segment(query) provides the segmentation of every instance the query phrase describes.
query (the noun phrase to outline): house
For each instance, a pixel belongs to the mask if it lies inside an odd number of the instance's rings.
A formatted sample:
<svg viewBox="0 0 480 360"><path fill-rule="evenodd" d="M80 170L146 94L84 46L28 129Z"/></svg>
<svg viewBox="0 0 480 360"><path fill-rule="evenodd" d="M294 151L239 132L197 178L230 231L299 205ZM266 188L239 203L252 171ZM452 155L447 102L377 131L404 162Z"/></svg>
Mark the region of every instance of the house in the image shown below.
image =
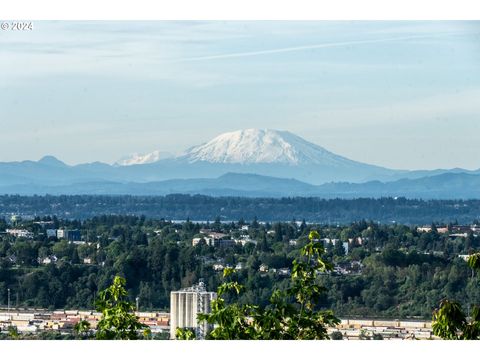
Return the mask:
<svg viewBox="0 0 480 360"><path fill-rule="evenodd" d="M90 244L86 241L82 240L72 240L68 242L71 244L76 245L78 246L79 245L88 245Z"/></svg>
<svg viewBox="0 0 480 360"><path fill-rule="evenodd" d="M11 235L15 237L31 239L34 237L34 234L31 232L27 230L23 229L6 229L6 233Z"/></svg>
<svg viewBox="0 0 480 360"><path fill-rule="evenodd" d="M324 247L325 247L329 244L332 244L334 247L336 243L340 241L340 239L333 239L327 238L323 238L319 241L322 242ZM343 242L342 245L344 249L345 253L345 255L348 255L349 249L349 242L347 241L345 242Z"/></svg>
<svg viewBox="0 0 480 360"><path fill-rule="evenodd" d="M259 271L262 272L267 272L269 271L269 267L265 264L261 264L259 268Z"/></svg>
<svg viewBox="0 0 480 360"><path fill-rule="evenodd" d="M239 244L243 246L244 246L249 243L251 243L255 245L257 244L257 241L253 240L252 240L249 238L243 238L239 239L234 239L235 244Z"/></svg>
<svg viewBox="0 0 480 360"><path fill-rule="evenodd" d="M76 241L81 240L81 235L80 230L72 230L58 229L57 232L57 238L61 239L65 239L71 241Z"/></svg>
<svg viewBox="0 0 480 360"><path fill-rule="evenodd" d="M432 230L431 227L432 226L423 226L421 227L417 227L417 232L430 232Z"/></svg>
<svg viewBox="0 0 480 360"><path fill-rule="evenodd" d="M449 230L448 227L439 227L438 226L437 231L439 234L443 234L448 233Z"/></svg>
<svg viewBox="0 0 480 360"><path fill-rule="evenodd" d="M199 244L201 240L204 240L208 246L224 247L231 246L235 245L236 241L231 239L225 238L218 238L209 236L205 236L203 237L197 237L192 239L192 246L195 246Z"/></svg>
<svg viewBox="0 0 480 360"><path fill-rule="evenodd" d="M212 231L208 229L201 229L199 233L207 236L211 238L218 239L222 238L226 236L227 236L227 234L219 232Z"/></svg>
<svg viewBox="0 0 480 360"><path fill-rule="evenodd" d="M291 275L291 270L288 268L281 268L277 270L277 274L280 276L283 276L287 277Z"/></svg>
<svg viewBox="0 0 480 360"><path fill-rule="evenodd" d="M363 245L363 238L359 236L360 237L354 238L349 238L348 240L349 244L352 244Z"/></svg>
<svg viewBox="0 0 480 360"><path fill-rule="evenodd" d="M450 238L466 238L468 237L468 233L454 233L449 235Z"/></svg>
<svg viewBox="0 0 480 360"><path fill-rule="evenodd" d="M215 264L212 266L214 271L222 271L224 270L224 266L221 264Z"/></svg>
<svg viewBox="0 0 480 360"><path fill-rule="evenodd" d="M39 258L37 260L39 264L43 264L48 265L46 264L56 263L58 259L57 258L55 255L51 255L44 258L43 259Z"/></svg>

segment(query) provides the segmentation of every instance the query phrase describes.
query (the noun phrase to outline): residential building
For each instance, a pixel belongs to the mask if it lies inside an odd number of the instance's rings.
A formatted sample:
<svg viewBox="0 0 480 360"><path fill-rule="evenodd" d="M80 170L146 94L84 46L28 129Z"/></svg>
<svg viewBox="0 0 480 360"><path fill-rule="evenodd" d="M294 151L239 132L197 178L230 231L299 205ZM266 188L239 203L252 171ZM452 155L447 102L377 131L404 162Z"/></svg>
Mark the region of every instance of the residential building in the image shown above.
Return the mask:
<svg viewBox="0 0 480 360"><path fill-rule="evenodd" d="M32 239L34 236L35 235L31 232L27 230L23 229L7 229L6 232L7 233L15 237L25 238Z"/></svg>
<svg viewBox="0 0 480 360"><path fill-rule="evenodd" d="M58 229L57 232L57 238L61 239L65 239L71 241L76 241L81 240L81 234L79 230L72 230Z"/></svg>
<svg viewBox="0 0 480 360"><path fill-rule="evenodd" d="M236 244L236 240L234 240L227 238L223 238L213 237L209 235L210 236L199 237L193 238L192 241L192 246L197 246L200 242L200 241L204 240L207 245L210 246L219 247L223 247L232 246Z"/></svg>

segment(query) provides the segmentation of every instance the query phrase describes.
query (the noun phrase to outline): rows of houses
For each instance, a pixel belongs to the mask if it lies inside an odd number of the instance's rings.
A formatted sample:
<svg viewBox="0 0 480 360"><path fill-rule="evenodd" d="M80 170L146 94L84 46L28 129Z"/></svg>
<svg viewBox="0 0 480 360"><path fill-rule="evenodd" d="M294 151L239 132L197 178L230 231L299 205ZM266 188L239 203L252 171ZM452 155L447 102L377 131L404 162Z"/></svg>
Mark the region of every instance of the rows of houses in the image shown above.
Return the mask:
<svg viewBox="0 0 480 360"><path fill-rule="evenodd" d="M41 331L57 331L63 334L72 333L75 326L79 321L84 320L88 321L94 331L101 318L101 314L93 311L71 310L48 311L44 310L15 310L10 312L3 310L0 314L0 331L7 331L12 326L16 327L17 331L21 333L35 333ZM431 339L436 339L432 332L431 322L410 320L382 320L360 319L342 319L338 325L327 329L328 333L340 332L345 340L354 340L372 338L374 334L379 335L386 340ZM152 333L168 333L170 329L170 322L171 314L167 312L136 312L139 321L149 327Z"/></svg>
<svg viewBox="0 0 480 360"><path fill-rule="evenodd" d="M433 335L431 322L427 321L405 320L382 320L360 319L341 319L341 322L335 327L331 327L327 330L329 334L336 332L340 332L344 340L355 340L371 338L375 335L381 335L381 339L390 340L439 339Z"/></svg>
<svg viewBox="0 0 480 360"><path fill-rule="evenodd" d="M101 318L101 313L92 311L72 310L47 311L43 310L26 310L22 311L16 310L14 311L0 311L0 331L6 331L12 326L16 327L18 332L25 333L34 333L40 331L58 331L62 333L71 333L78 322L84 320L89 321L91 329L96 329L97 325ZM148 326L153 333L165 332L169 332L169 321L170 317L169 313L163 312L136 312L135 314L139 319L140 322Z"/></svg>
<svg viewBox="0 0 480 360"><path fill-rule="evenodd" d="M444 226L442 227L436 227L436 231L440 234L449 234L449 237L467 237L470 232L472 232L475 234L480 234L480 225L475 224L471 225L453 225L449 227ZM418 232L432 232L432 226L426 225L416 228Z"/></svg>

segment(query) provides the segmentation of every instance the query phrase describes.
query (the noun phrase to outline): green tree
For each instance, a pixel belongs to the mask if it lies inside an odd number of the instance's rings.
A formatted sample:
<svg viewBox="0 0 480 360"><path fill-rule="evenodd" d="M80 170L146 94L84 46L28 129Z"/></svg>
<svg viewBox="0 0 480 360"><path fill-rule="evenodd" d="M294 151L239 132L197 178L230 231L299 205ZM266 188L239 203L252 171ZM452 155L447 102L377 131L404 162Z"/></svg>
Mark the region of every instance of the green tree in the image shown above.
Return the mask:
<svg viewBox="0 0 480 360"><path fill-rule="evenodd" d="M100 292L96 304L97 310L102 313L102 317L97 326L96 339L109 340L115 339L122 340L133 340L139 338L139 330L145 329L147 326L140 323L134 313L135 305L127 300L127 292L125 288L126 280L116 275L112 285L106 289Z"/></svg>
<svg viewBox="0 0 480 360"><path fill-rule="evenodd" d="M335 331L330 334L330 339L333 340L343 340L343 336L342 332L339 331Z"/></svg>
<svg viewBox="0 0 480 360"><path fill-rule="evenodd" d="M215 327L206 338L223 340L238 339L257 339L262 340L279 339L328 339L327 326L334 326L340 322L330 310L318 310L318 300L325 289L318 284L318 273L334 268L331 264L324 261L321 256L325 252L320 243L316 241L320 236L315 230L309 233L309 242L301 250L301 257L293 261L290 287L285 290L275 290L270 298L270 304L265 307L250 304L242 305L238 303L227 303L227 297L237 296L245 287L233 279L220 285L218 289L218 299L211 302L211 313L198 315L199 321L206 321ZM227 268L224 272L224 277L233 278L235 274L233 269ZM176 333L182 338L186 338L185 330L179 329Z"/></svg>
<svg viewBox="0 0 480 360"><path fill-rule="evenodd" d="M177 328L176 331L176 339L179 340L192 340L196 338L195 333L195 331L189 328L185 328L181 329L182 328Z"/></svg>
<svg viewBox="0 0 480 360"><path fill-rule="evenodd" d="M445 299L441 301L439 308L434 311L433 316L432 328L435 335L447 340L476 340L480 339L480 306L476 304L472 306L471 317L467 317L459 303L455 301L450 301ZM475 271L480 271L480 253L477 253L470 256L468 260L468 265Z"/></svg>
<svg viewBox="0 0 480 360"><path fill-rule="evenodd" d="M8 337L11 339L15 340L20 339L20 335L16 326L9 326L7 330L8 332Z"/></svg>
<svg viewBox="0 0 480 360"><path fill-rule="evenodd" d="M92 331L90 327L90 323L86 320L82 320L75 324L74 329L74 334L77 339L87 339L91 337L92 335Z"/></svg>

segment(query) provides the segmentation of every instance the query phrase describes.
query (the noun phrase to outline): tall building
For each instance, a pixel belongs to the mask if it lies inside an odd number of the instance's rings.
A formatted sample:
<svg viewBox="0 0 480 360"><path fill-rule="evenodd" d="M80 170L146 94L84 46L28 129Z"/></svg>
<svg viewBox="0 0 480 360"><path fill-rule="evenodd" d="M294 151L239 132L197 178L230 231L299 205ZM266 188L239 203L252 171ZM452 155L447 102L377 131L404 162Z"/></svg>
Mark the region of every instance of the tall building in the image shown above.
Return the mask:
<svg viewBox="0 0 480 360"><path fill-rule="evenodd" d="M60 239L65 239L71 241L76 241L81 240L81 234L80 230L72 230L58 229L57 232L57 238Z"/></svg>
<svg viewBox="0 0 480 360"><path fill-rule="evenodd" d="M170 309L170 338L175 340L175 333L177 328L189 328L195 331L196 337L198 339L204 339L207 333L211 330L211 326L205 322L199 322L197 319L197 314L202 313L210 313L211 308L210 305L212 300L216 299L217 295L215 292L207 292L205 285L200 279L198 284L191 287L171 292Z"/></svg>

